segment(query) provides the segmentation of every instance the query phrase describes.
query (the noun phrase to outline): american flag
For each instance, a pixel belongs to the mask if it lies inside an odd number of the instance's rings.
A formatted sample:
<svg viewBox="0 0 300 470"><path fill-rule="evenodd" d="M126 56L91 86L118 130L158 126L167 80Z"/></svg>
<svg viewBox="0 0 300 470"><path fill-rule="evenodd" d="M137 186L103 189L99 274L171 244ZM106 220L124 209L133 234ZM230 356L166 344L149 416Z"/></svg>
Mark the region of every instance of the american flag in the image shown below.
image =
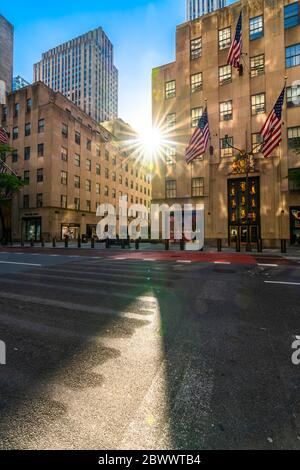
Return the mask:
<svg viewBox="0 0 300 470"><path fill-rule="evenodd" d="M7 144L8 142L8 136L4 129L0 127L0 142L4 144Z"/></svg>
<svg viewBox="0 0 300 470"><path fill-rule="evenodd" d="M282 112L285 95L286 86L284 87L275 105L267 119L260 133L263 139L262 152L265 158L269 157L273 150L281 143L282 137L282 128L281 124L282 118Z"/></svg>
<svg viewBox="0 0 300 470"><path fill-rule="evenodd" d="M239 18L236 29L236 33L233 41L231 45L228 57L227 64L239 69L241 61L243 43L242 34L242 27L243 15L241 11Z"/></svg>
<svg viewBox="0 0 300 470"><path fill-rule="evenodd" d="M191 162L205 153L210 135L207 106L206 107L192 136L188 146L186 150L186 160L187 164L193 163Z"/></svg>

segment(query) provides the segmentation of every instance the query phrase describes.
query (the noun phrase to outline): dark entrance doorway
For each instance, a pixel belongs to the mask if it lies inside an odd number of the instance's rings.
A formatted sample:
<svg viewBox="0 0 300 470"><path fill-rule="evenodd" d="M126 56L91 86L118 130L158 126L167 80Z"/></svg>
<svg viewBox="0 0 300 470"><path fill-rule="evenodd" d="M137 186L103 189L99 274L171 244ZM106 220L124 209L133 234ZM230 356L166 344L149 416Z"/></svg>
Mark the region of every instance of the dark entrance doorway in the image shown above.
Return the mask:
<svg viewBox="0 0 300 470"><path fill-rule="evenodd" d="M23 240L28 241L39 241L41 240L42 228L42 221L41 217L38 217L34 218L23 218L22 228Z"/></svg>
<svg viewBox="0 0 300 470"><path fill-rule="evenodd" d="M295 206L297 207L291 207L290 210L290 223L291 243L292 245L296 245L296 244L300 245L300 206Z"/></svg>
<svg viewBox="0 0 300 470"><path fill-rule="evenodd" d="M248 186L246 178L241 178L228 180L228 209L229 231L229 244L231 245L235 244L238 239L242 245L246 245L247 243L249 232L249 239L252 244L256 244L260 237L260 190L259 177L250 177L248 180Z"/></svg>

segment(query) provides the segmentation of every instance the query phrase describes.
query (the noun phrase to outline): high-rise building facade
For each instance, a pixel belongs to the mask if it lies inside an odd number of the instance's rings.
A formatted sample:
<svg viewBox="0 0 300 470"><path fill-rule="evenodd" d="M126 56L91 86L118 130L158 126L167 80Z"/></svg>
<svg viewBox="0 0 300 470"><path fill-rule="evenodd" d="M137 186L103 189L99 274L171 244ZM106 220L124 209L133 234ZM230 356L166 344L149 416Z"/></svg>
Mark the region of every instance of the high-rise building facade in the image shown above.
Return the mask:
<svg viewBox="0 0 300 470"><path fill-rule="evenodd" d="M300 243L300 159L296 149L300 139L300 87L299 83L300 63L300 1L280 0L273 2L266 0L249 1L243 0L223 9L178 26L176 36L176 61L153 70L153 125L161 127L165 141L169 143L165 150L165 160L159 160L153 181L153 199L155 203L205 204L205 236L207 243L215 244L217 238L234 246L237 238L243 243L247 240L249 223L253 245L260 236L265 246L280 246L280 240L285 239L293 243ZM260 132L285 83L287 76L287 87L282 120L282 143L267 159L259 152ZM185 160L185 150L207 103L211 138L206 154L188 166ZM243 10L243 70L237 70L227 65L228 54L241 10ZM253 151L248 182L245 166L237 164L236 158L239 154L233 147Z"/></svg>
<svg viewBox="0 0 300 470"><path fill-rule="evenodd" d="M101 27L96 29L43 53L41 61L34 65L34 81L42 81L55 91L59 91L85 112L98 122L106 121L116 118L118 114L118 71L114 64L113 46Z"/></svg>
<svg viewBox="0 0 300 470"><path fill-rule="evenodd" d="M12 90L15 91L19 90L20 89L30 85L30 83L20 76L18 75L13 78L13 83Z"/></svg>
<svg viewBox="0 0 300 470"><path fill-rule="evenodd" d="M226 6L226 0L186 0L187 6L187 19L188 21L193 20L199 17L208 13L210 13L218 9L223 8Z"/></svg>
<svg viewBox="0 0 300 470"><path fill-rule="evenodd" d="M6 92L10 92L12 88L13 70L13 51L14 33L14 29L12 25L0 14L0 92L1 98L0 102L3 101L3 98Z"/></svg>
<svg viewBox="0 0 300 470"><path fill-rule="evenodd" d="M24 180L28 183L15 197L14 204L15 210L13 218L13 238L27 240L50 240L54 237L61 240L66 235L73 239L84 234L90 237L95 234L96 226L100 219L96 215L97 207L101 204L110 204L115 207L118 215L119 200L121 196L127 196L128 204L141 204L149 207L151 199L151 180L148 169L139 159L137 153L130 152L125 142L90 117L61 94L52 90L42 82L37 82L32 85L21 89L8 95L6 106L0 106L0 125L6 128L10 136L10 145L14 150L7 158L7 164Z"/></svg>

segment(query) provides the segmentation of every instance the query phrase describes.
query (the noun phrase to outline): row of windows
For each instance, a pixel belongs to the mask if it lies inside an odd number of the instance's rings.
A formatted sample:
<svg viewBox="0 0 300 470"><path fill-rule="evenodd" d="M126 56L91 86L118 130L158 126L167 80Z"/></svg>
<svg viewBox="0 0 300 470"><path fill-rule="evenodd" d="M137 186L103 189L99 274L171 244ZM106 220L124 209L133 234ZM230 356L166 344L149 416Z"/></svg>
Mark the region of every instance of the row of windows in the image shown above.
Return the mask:
<svg viewBox="0 0 300 470"><path fill-rule="evenodd" d="M251 112L252 116L266 113L266 97L265 93L260 93L251 96ZM228 100L219 104L219 110L220 122L233 120L233 104L232 100ZM294 107L300 106L300 85L295 85L297 86L287 88L287 107L291 108ZM203 107L197 107L191 109L191 127L193 128L197 127L199 120L203 113ZM176 113L172 113L166 116L166 126L168 130L174 130L176 123Z"/></svg>
<svg viewBox="0 0 300 470"><path fill-rule="evenodd" d="M30 136L31 134L32 126L30 122L26 123L25 122L24 131L24 135L26 136ZM38 122L38 133L44 133L45 129L45 121L44 119L40 119ZM18 126L14 126L13 129L12 135L13 139L14 140L18 139L20 134L19 132L19 128Z"/></svg>
<svg viewBox="0 0 300 470"><path fill-rule="evenodd" d="M194 197L203 197L204 195L204 178L202 177L195 177L197 178L192 178L191 187L191 196ZM167 199L172 199L177 197L177 181L175 180L166 180L165 185L165 194Z"/></svg>
<svg viewBox="0 0 300 470"><path fill-rule="evenodd" d="M234 146L234 141L232 136L227 138L220 138L220 149L221 157L231 157L234 155L234 151L231 146ZM288 147L291 151L299 144L300 140L300 126L288 128L287 132L288 142ZM176 146L168 146L165 151L165 163L168 165L172 165L176 164ZM260 133L253 133L252 136L252 148L254 153L258 153L260 149L260 145L262 142Z"/></svg>
<svg viewBox="0 0 300 470"><path fill-rule="evenodd" d="M284 26L286 30L292 27L299 25L299 3L295 1L295 3L285 6L284 11ZM264 15L260 15L249 19L249 35L250 41L258 39L264 36ZM229 48L232 42L232 38L231 27L227 27L222 29L218 33L218 38L219 50L223 50ZM198 37L191 40L190 45L190 56L192 60L199 59L202 55L202 37Z"/></svg>
<svg viewBox="0 0 300 470"><path fill-rule="evenodd" d="M250 58L250 75L252 79L265 73L265 54L261 54ZM286 69L300 65L300 43L286 48ZM190 75L190 93L193 94L203 90L203 77L201 72ZM232 82L232 67L229 65L219 66L219 85L225 85ZM165 83L165 99L167 100L176 97L176 80L172 80Z"/></svg>
<svg viewBox="0 0 300 470"><path fill-rule="evenodd" d="M145 188L147 187L140 186L136 183L134 187L134 183L131 180L130 185L132 190L134 189L146 195L150 196L150 189ZM39 168L36 170L37 182L40 183L44 181L44 172L43 168ZM68 173L62 169L61 174L61 185L68 185ZM81 186L81 180L80 176L74 175L74 187L79 190ZM24 180L28 185L30 181L30 170L25 170L24 173ZM92 183L88 178L85 182L85 187L86 191L91 191ZM96 183L96 194L101 194L100 187L100 183ZM123 184L123 179L121 175L119 177L119 184ZM125 182L125 187L129 187L129 182L126 177ZM116 182L116 175L114 172L113 177L113 181ZM108 172L107 177L108 179Z"/></svg>
<svg viewBox="0 0 300 470"><path fill-rule="evenodd" d="M82 207L80 198L75 197L74 200L74 209L77 211L83 210L91 212L92 208L91 200L85 200L85 208ZM140 204L146 206L150 206L150 202L137 197L135 199L131 194L130 201L131 203ZM35 207L39 208L43 208L43 193L37 193L36 198L36 203ZM30 209L30 195L23 195L23 209ZM68 209L68 199L66 195L61 195L61 199L60 203L62 209ZM112 199L116 199L117 193L116 195L116 190L112 189L111 194ZM109 188L105 186L105 196L109 197ZM95 207L96 212L100 204L100 202L96 202ZM128 195L120 192L119 197L126 195L128 200Z"/></svg>

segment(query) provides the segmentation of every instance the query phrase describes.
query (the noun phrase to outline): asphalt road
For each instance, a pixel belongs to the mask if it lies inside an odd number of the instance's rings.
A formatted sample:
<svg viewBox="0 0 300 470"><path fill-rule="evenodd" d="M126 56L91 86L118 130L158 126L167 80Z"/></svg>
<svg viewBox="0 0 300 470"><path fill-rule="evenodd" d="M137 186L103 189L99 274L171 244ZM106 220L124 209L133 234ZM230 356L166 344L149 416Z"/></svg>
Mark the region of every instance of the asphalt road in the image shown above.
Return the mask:
<svg viewBox="0 0 300 470"><path fill-rule="evenodd" d="M300 331L300 265L262 266L243 264L190 263L176 260L162 261L127 260L123 253L109 258L58 256L34 253L16 254L0 253L0 339L6 343L7 363L0 366L0 449L300 449L300 366L292 365L292 343Z"/></svg>

